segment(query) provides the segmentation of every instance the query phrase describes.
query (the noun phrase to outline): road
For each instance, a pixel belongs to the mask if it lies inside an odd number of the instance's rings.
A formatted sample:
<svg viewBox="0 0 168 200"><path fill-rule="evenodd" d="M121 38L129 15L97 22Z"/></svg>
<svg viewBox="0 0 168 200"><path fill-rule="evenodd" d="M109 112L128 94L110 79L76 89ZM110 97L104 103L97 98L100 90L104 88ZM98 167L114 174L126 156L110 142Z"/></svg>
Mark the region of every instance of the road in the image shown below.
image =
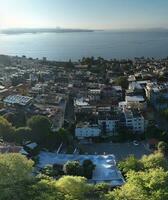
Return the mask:
<svg viewBox="0 0 168 200"><path fill-rule="evenodd" d="M65 111L65 119L67 122L74 123L75 119L74 108L73 102L73 98L71 97L70 97L67 103Z"/></svg>
<svg viewBox="0 0 168 200"><path fill-rule="evenodd" d="M116 160L118 161L123 159L127 157L132 154L136 156L138 159L142 157L143 155L147 155L151 153L150 152L146 146L145 143L142 143L137 146L135 146L131 143L100 143L98 144L84 144L83 143L82 148L86 153L91 154L95 154L95 152L98 154L113 154L116 156Z"/></svg>

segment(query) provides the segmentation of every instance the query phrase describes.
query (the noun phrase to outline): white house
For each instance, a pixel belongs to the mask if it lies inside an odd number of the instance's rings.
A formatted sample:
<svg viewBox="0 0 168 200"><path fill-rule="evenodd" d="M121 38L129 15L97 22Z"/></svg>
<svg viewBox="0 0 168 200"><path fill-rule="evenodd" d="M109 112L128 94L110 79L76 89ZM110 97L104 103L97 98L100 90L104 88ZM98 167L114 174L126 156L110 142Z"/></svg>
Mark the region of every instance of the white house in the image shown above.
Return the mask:
<svg viewBox="0 0 168 200"><path fill-rule="evenodd" d="M97 126L99 125L90 125L87 123L83 123L85 124L78 124L75 129L75 136L79 139L91 138L100 136L101 132L101 129Z"/></svg>
<svg viewBox="0 0 168 200"><path fill-rule="evenodd" d="M124 110L125 122L126 127L134 132L136 132L143 133L145 130L145 120L143 116L139 113L134 111L128 110Z"/></svg>

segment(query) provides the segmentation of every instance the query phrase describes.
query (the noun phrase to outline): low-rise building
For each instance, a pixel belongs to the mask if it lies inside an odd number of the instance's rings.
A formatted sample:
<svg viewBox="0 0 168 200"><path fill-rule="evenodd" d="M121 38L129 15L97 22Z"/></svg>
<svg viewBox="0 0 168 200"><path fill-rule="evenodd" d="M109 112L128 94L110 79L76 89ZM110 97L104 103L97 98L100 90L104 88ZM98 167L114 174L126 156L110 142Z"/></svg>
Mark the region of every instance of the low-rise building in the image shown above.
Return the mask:
<svg viewBox="0 0 168 200"><path fill-rule="evenodd" d="M33 99L34 98L26 96L18 95L10 95L3 100L3 101L5 105L13 106L17 105L22 106L26 106L31 104Z"/></svg>
<svg viewBox="0 0 168 200"><path fill-rule="evenodd" d="M75 136L79 139L91 138L98 137L101 135L101 129L97 126L99 125L91 125L87 123L80 123L82 124L77 124L76 128L75 129Z"/></svg>
<svg viewBox="0 0 168 200"><path fill-rule="evenodd" d="M146 92L146 96L151 104L153 105L156 110L163 110L168 108L168 83L159 84L155 83L148 83L145 90Z"/></svg>
<svg viewBox="0 0 168 200"><path fill-rule="evenodd" d="M117 133L119 121L120 120L116 117L118 116L114 116L110 114L107 114L103 113L105 114L100 114L98 118L98 124L101 128L103 133L110 135L116 135Z"/></svg>
<svg viewBox="0 0 168 200"><path fill-rule="evenodd" d="M51 165L57 164L62 166L68 161L79 161L81 165L84 161L85 160L91 160L95 166L95 170L94 168L92 179L89 180L91 184L105 183L109 185L111 187L115 187L123 185L125 182L125 181L121 173L118 169L116 165L116 159L114 155L113 154L107 155L91 155L65 154L60 154L48 152L40 152L39 159L38 168L40 169L45 167L45 166L50 164Z"/></svg>
<svg viewBox="0 0 168 200"><path fill-rule="evenodd" d="M145 130L145 120L144 118L138 111L124 110L125 122L125 126L130 130L135 133L143 133Z"/></svg>

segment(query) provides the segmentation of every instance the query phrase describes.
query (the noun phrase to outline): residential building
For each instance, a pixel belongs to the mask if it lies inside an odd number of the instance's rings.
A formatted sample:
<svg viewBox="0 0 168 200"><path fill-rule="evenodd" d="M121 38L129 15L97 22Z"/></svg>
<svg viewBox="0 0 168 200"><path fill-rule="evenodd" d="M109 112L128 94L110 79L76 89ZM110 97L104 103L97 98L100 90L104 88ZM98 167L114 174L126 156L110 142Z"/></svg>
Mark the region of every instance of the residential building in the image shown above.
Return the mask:
<svg viewBox="0 0 168 200"><path fill-rule="evenodd" d="M146 91L146 95L149 101L154 107L157 110L163 110L168 108L168 83L165 83L159 84L155 82L156 83L148 83L145 90Z"/></svg>
<svg viewBox="0 0 168 200"><path fill-rule="evenodd" d="M143 133L145 130L145 120L143 116L137 111L133 110L135 111L128 110L124 110L125 124L126 127L130 130L135 133Z"/></svg>
<svg viewBox="0 0 168 200"><path fill-rule="evenodd" d="M75 129L75 136L79 139L91 138L98 137L101 135L101 129L97 126L99 125L91 125L87 123L80 123L82 124L77 124L76 128Z"/></svg>
<svg viewBox="0 0 168 200"><path fill-rule="evenodd" d="M98 115L98 124L101 128L102 129L102 133L109 135L116 135L117 133L119 122L119 120L115 114L115 116L109 113L102 113Z"/></svg>
<svg viewBox="0 0 168 200"><path fill-rule="evenodd" d="M27 106L31 104L33 99L34 98L26 96L18 95L10 95L6 97L3 101L5 105L12 106L18 105L21 106Z"/></svg>

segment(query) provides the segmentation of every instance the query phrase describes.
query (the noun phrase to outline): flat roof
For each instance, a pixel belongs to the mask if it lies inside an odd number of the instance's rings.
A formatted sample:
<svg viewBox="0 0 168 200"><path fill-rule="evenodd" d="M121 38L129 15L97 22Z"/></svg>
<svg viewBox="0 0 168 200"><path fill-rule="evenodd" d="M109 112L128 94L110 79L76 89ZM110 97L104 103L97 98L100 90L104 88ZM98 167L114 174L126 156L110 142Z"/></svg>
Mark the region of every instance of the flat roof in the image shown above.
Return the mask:
<svg viewBox="0 0 168 200"><path fill-rule="evenodd" d="M84 98L79 98L81 99L75 99L74 104L75 102L75 106L88 106L89 104L90 103L86 102Z"/></svg>
<svg viewBox="0 0 168 200"><path fill-rule="evenodd" d="M116 164L115 157L113 154L105 155L86 155L66 154L60 154L48 152L41 151L39 155L39 162L38 167L42 168L49 164L58 164L63 165L68 161L79 161L81 164L84 160L89 159L96 165L95 171L94 169L93 174L92 181L96 183L101 182L107 182L112 186L116 186L123 185L125 182L123 176L122 176L120 171L117 169Z"/></svg>
<svg viewBox="0 0 168 200"><path fill-rule="evenodd" d="M113 86L111 87L117 91L122 91L122 87L120 86Z"/></svg>
<svg viewBox="0 0 168 200"><path fill-rule="evenodd" d="M24 106L28 104L33 98L32 97L17 95L11 95L7 97L3 100L5 102L3 103L12 104L16 104Z"/></svg>
<svg viewBox="0 0 168 200"><path fill-rule="evenodd" d="M143 96L126 96L126 101L129 102L144 102L145 100Z"/></svg>

